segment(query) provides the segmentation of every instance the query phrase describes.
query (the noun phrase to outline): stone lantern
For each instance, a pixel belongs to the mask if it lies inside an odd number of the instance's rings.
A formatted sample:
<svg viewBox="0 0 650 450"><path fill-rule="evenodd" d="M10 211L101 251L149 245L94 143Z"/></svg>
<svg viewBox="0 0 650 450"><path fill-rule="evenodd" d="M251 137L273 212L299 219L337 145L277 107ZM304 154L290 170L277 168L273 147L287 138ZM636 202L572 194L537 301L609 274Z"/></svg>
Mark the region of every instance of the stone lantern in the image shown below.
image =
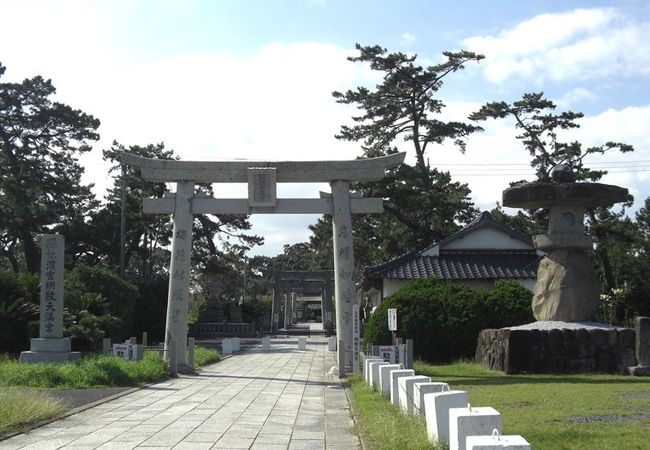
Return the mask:
<svg viewBox="0 0 650 450"><path fill-rule="evenodd" d="M605 207L628 200L628 190L617 186L598 183L575 183L573 174L567 165L559 165L552 170L552 182L536 182L520 184L507 189L503 193L503 206L522 208L548 208L549 226L548 234L533 236L534 247L546 253L539 266L532 305L533 313L536 319L542 321L559 321L572 322L592 320L597 316L600 292L600 285L590 258L586 251L592 248L594 242L584 232L584 216L586 208Z"/></svg>

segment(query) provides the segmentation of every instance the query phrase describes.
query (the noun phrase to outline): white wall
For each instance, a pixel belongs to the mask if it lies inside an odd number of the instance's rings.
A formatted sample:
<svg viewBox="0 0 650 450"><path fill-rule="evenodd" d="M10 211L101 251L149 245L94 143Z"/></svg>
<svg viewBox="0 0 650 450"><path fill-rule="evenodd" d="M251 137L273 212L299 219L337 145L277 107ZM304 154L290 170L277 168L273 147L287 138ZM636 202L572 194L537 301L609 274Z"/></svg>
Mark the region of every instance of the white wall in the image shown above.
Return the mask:
<svg viewBox="0 0 650 450"><path fill-rule="evenodd" d="M512 249L524 249L528 250L533 248L533 247L518 239L513 238L501 231L493 228L484 227L467 234L460 238L452 241L442 247L442 250L451 250L456 249L461 250L474 250L489 249L493 250Z"/></svg>

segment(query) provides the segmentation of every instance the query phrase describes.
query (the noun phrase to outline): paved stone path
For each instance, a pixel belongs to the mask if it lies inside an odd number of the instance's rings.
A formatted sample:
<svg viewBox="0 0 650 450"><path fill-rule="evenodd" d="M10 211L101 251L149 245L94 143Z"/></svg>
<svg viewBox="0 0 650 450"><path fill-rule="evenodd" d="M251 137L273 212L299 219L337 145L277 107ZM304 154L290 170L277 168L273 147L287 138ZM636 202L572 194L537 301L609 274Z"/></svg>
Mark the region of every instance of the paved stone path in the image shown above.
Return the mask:
<svg viewBox="0 0 650 450"><path fill-rule="evenodd" d="M338 380L326 374L334 364L333 353L328 351L325 338L311 337L308 341L307 351L297 351L297 339L277 339L272 341L271 351L263 352L260 347L236 355L203 369L199 375L182 377L151 386L7 440L0 442L0 449L112 449L127 450L135 448L164 449L342 449L360 449L359 440L355 433L344 388Z"/></svg>

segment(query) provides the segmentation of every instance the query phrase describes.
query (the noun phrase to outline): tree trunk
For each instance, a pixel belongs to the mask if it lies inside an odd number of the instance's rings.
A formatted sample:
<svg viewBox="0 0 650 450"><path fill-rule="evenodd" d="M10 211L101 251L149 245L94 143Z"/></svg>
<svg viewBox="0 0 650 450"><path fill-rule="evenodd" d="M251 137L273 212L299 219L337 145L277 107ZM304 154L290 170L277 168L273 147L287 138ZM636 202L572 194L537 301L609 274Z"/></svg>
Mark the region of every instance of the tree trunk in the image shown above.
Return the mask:
<svg viewBox="0 0 650 450"><path fill-rule="evenodd" d="M40 273L40 251L32 235L28 232L22 232L20 238L23 243L25 257L26 267L27 272L32 273Z"/></svg>

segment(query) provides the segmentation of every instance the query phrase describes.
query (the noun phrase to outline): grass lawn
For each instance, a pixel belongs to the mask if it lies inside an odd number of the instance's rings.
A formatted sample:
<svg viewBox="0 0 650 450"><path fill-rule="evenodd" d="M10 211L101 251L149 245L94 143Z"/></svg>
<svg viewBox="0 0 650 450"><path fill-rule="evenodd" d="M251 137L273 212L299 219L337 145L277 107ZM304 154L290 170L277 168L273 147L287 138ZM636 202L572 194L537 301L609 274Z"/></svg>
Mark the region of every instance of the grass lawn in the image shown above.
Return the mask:
<svg viewBox="0 0 650 450"><path fill-rule="evenodd" d="M505 434L521 434L529 441L534 449L582 449L587 450L610 449L650 449L650 380L646 378L637 378L613 375L508 375L488 370L473 363L461 363L439 366L416 362L415 369L417 374L430 376L432 380L448 382L451 388L466 390L471 404L475 406L492 406L502 414ZM377 413L371 409L373 403L363 399L365 395L362 378L351 383L363 425L362 432L368 432L368 421ZM387 399L379 399L379 394L371 394L384 404L384 414L394 416L385 427L400 430L404 425L396 410ZM376 446L374 437L367 438L373 449L390 448L381 441L386 438L378 435L379 442ZM398 443L391 448L427 448L403 446ZM427 434L422 421L421 433ZM418 432L416 428L411 428L409 434ZM408 440L416 439L409 435Z"/></svg>
<svg viewBox="0 0 650 450"><path fill-rule="evenodd" d="M168 378L166 365L159 356L157 351L146 352L143 361L128 361L110 356L86 356L79 363L50 364L26 364L4 357L0 358L0 435L24 429L28 425L61 415L66 409L61 403L34 389L73 389L112 386L135 386L139 384L154 382ZM219 361L220 357L218 351L198 346L195 350L195 361L198 366Z"/></svg>

